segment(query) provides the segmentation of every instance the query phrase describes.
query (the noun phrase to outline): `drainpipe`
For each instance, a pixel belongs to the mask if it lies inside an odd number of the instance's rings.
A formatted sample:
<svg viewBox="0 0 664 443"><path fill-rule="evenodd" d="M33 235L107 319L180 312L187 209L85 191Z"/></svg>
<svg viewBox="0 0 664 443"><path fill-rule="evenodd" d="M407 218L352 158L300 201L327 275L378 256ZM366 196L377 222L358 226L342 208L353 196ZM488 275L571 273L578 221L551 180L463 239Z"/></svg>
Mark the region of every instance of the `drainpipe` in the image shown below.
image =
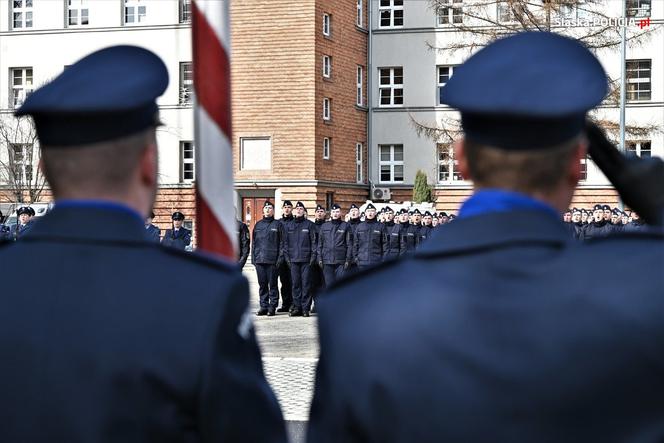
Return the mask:
<svg viewBox="0 0 664 443"><path fill-rule="evenodd" d="M369 198L371 198L371 190L372 180L371 182L373 152L372 139L372 96L373 82L372 43L373 31L372 12L374 0L367 0L368 6L368 17L367 19L368 33L367 76L367 104L368 108L367 121L367 182L369 186Z"/></svg>

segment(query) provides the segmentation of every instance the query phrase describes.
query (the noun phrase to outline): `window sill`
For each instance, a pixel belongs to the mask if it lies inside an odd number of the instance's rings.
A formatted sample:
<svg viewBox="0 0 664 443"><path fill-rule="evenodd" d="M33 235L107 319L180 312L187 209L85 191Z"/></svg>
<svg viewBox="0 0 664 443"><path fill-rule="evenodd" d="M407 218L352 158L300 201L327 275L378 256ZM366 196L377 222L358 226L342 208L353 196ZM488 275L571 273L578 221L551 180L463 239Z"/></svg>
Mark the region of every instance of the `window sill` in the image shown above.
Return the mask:
<svg viewBox="0 0 664 443"><path fill-rule="evenodd" d="M323 37L328 40L333 42L334 40L331 34L329 35L323 34Z"/></svg>
<svg viewBox="0 0 664 443"><path fill-rule="evenodd" d="M327 77L323 75L322 77L323 81L333 83L333 78L331 76Z"/></svg>
<svg viewBox="0 0 664 443"><path fill-rule="evenodd" d="M368 107L363 105L357 105L356 103L355 108L355 109L364 112L368 112Z"/></svg>
<svg viewBox="0 0 664 443"><path fill-rule="evenodd" d="M368 29L367 29L363 27L359 26L356 23L355 28L356 30L365 34L367 34L369 33Z"/></svg>
<svg viewBox="0 0 664 443"><path fill-rule="evenodd" d="M323 119L323 123L327 125L332 125L333 123L334 122L330 119Z"/></svg>

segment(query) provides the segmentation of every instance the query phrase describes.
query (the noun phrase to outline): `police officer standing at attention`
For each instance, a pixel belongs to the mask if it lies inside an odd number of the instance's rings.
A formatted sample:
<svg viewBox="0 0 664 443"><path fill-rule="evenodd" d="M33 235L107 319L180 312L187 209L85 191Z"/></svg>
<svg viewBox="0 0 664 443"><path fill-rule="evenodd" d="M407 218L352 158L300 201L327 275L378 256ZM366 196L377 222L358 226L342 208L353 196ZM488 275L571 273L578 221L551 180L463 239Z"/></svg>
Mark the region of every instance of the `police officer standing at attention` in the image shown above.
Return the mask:
<svg viewBox="0 0 664 443"><path fill-rule="evenodd" d="M312 294L312 298L315 302L318 292L323 289L324 285L323 268L317 264L320 260L318 256L316 258L317 262L311 268ZM315 247L317 252L321 228L325 222L326 210L322 205L318 204L315 211L313 229L316 236L316 240ZM315 312L315 303L312 307L311 312Z"/></svg>
<svg viewBox="0 0 664 443"><path fill-rule="evenodd" d="M278 267L278 273L281 284L281 293L282 305L276 312L289 312L293 307L292 287L291 272L285 259ZM293 212L293 206L291 200L285 200L282 205L282 218L279 220L283 226L284 232L286 232L289 224L294 220Z"/></svg>
<svg viewBox="0 0 664 443"><path fill-rule="evenodd" d="M460 173L474 183L474 193L463 205L456 220L407 259L389 262L369 272L356 274L335 287L321 302L319 313L320 357L308 431L310 442L521 442L660 441L664 439L661 364L661 338L664 332L664 281L660 275L664 256L664 235L639 235L578 246L570 239L559 218L569 205L581 175L580 162L588 154L585 134L586 112L601 103L608 89L606 74L596 57L576 40L545 32L523 32L495 41L474 54L458 67L441 91L441 102L460 110L464 137L454 144ZM408 307L416 315L403 315L403 294L408 292ZM412 277L417 279L417 291L413 291Z"/></svg>
<svg viewBox="0 0 664 443"><path fill-rule="evenodd" d="M311 305L311 269L316 263L316 236L313 222L304 217L305 209L303 202L297 201L295 208L295 215L294 220L286 225L284 255L290 269L293 293L293 308L289 315L293 317L300 316L309 317Z"/></svg>
<svg viewBox="0 0 664 443"><path fill-rule="evenodd" d="M401 237L400 232L402 227L403 226L394 222L395 215L393 210L388 205L385 209L386 221L384 225L385 233L385 243L383 260L397 259L401 254Z"/></svg>
<svg viewBox="0 0 664 443"><path fill-rule="evenodd" d="M145 220L145 229L147 238L153 242L158 243L160 242L160 232L161 234L160 228L153 224L153 222L155 215L152 210L150 214Z"/></svg>
<svg viewBox="0 0 664 443"><path fill-rule="evenodd" d="M252 247L252 262L256 269L259 286L259 299L260 307L255 315L261 316L265 315L274 316L278 305L278 288L277 279L280 266L284 264L284 243L285 239L284 224L274 219L274 205L267 200L263 206L263 218L255 224L252 235L253 240Z"/></svg>
<svg viewBox="0 0 664 443"><path fill-rule="evenodd" d="M419 214L419 209L416 209L410 213L406 212L406 223L402 223L402 228L400 232L401 236L401 255L413 252L416 250L419 244L419 226L415 224L415 211Z"/></svg>
<svg viewBox="0 0 664 443"><path fill-rule="evenodd" d="M144 222L154 204L158 182L158 152L155 127L159 124L156 99L168 85L168 68L149 50L132 46L114 46L95 52L70 66L54 79L28 96L16 115L32 115L39 140L41 166L55 198L55 208L39 220L22 241L0 247L3 291L0 301L0 424L0 442L59 442L236 441L287 442L279 406L263 374L261 360L253 329L245 317L249 299L248 283L235 267L214 259L156 245L146 238ZM154 278L166 272L173 278ZM31 291L21 291L29 280ZM40 278L34 279L35 268L40 270Z"/></svg>
<svg viewBox="0 0 664 443"><path fill-rule="evenodd" d="M238 263L241 270L247 262L250 251L250 236L248 226L243 222L239 220L236 220L237 231L238 239Z"/></svg>
<svg viewBox="0 0 664 443"><path fill-rule="evenodd" d="M170 247L183 251L191 244L191 231L188 229L183 227L183 222L185 218L182 212L177 211L172 214L172 229L167 229L163 237L161 244Z"/></svg>
<svg viewBox="0 0 664 443"><path fill-rule="evenodd" d="M419 237L419 246L429 238L431 234L433 229L432 224L432 216L429 211L425 211L422 221L422 225L420 226Z"/></svg>
<svg viewBox="0 0 664 443"><path fill-rule="evenodd" d="M369 202L365 209L365 221L359 224L355 234L353 245L354 256L354 260L360 270L364 269L382 262L384 253L385 239L385 230L383 225L378 222L376 218L377 212L375 206Z"/></svg>
<svg viewBox="0 0 664 443"><path fill-rule="evenodd" d="M604 210L602 205L597 204L594 207L593 215L594 221L586 226L583 232L583 236L579 239L586 241L596 238L599 238L607 236L611 234L613 230L612 226L604 219Z"/></svg>
<svg viewBox="0 0 664 443"><path fill-rule="evenodd" d="M22 238L29 232L32 226L30 222L31 208L25 206L21 207L17 210L17 223L11 226L8 236L9 240L16 241Z"/></svg>
<svg viewBox="0 0 664 443"><path fill-rule="evenodd" d="M322 225L317 248L318 265L322 268L326 286L328 287L343 275L344 270L348 270L353 259L353 237L350 225L341 219L341 207L337 204L333 204L331 208L330 215L331 219Z"/></svg>

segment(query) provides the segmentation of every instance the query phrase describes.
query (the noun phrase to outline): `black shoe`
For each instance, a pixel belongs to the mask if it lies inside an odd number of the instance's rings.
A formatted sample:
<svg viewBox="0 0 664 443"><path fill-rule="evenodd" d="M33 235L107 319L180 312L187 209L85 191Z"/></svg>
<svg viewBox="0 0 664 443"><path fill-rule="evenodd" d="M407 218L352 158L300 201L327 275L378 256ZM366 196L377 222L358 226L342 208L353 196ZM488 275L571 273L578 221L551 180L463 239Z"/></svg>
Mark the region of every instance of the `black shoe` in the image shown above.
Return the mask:
<svg viewBox="0 0 664 443"><path fill-rule="evenodd" d="M294 309L293 311L289 313L289 316L292 317L298 317L303 315L301 311L300 310Z"/></svg>
<svg viewBox="0 0 664 443"><path fill-rule="evenodd" d="M257 316L263 316L268 314L268 310L264 308L260 308L256 313Z"/></svg>
<svg viewBox="0 0 664 443"><path fill-rule="evenodd" d="M288 307L282 306L282 307L277 309L277 312L290 312L291 308L290 306Z"/></svg>
<svg viewBox="0 0 664 443"><path fill-rule="evenodd" d="M275 316L275 310L273 309L269 309L267 313L267 316Z"/></svg>
<svg viewBox="0 0 664 443"><path fill-rule="evenodd" d="M302 313L302 316L305 317L309 317L310 315L311 314L307 311L306 311Z"/></svg>

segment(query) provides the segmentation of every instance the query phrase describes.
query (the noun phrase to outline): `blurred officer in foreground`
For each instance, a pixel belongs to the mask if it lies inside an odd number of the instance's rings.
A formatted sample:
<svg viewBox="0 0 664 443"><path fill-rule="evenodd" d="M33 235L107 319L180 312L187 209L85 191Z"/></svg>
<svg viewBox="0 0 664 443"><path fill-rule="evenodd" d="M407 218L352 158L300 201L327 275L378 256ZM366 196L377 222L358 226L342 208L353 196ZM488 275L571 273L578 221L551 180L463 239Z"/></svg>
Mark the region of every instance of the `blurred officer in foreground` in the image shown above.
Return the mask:
<svg viewBox="0 0 664 443"><path fill-rule="evenodd" d="M188 229L183 227L183 222L185 218L184 213L177 211L172 214L172 229L167 229L162 240L161 244L170 247L183 251L190 245L192 232Z"/></svg>
<svg viewBox="0 0 664 443"><path fill-rule="evenodd" d="M243 222L239 220L236 220L237 233L238 237L238 264L241 270L247 262L250 251L250 238L249 229L247 225Z"/></svg>
<svg viewBox="0 0 664 443"><path fill-rule="evenodd" d="M32 115L40 142L42 167L56 199L55 209L41 219L21 242L0 247L3 291L0 302L0 442L200 442L239 441L286 442L280 409L263 375L262 364L251 323L247 321L248 283L234 265L154 244L145 237L144 221L151 211L157 190L158 158L155 127L158 123L156 99L167 88L167 68L154 53L134 46L117 46L100 50L77 62L49 83L30 95L16 115ZM174 278L154 278L164 272ZM42 278L33 278L37 268ZM23 290L28 281L31 291Z"/></svg>
<svg viewBox="0 0 664 443"><path fill-rule="evenodd" d="M607 91L607 78L598 60L578 42L549 32L525 32L499 40L478 51L457 69L442 91L442 102L460 110L464 137L454 144L461 174L474 182L475 193L464 203L457 218L411 256L339 282L320 303L319 326L321 350L309 427L310 442L540 442L661 441L664 437L664 413L661 348L664 329L664 278L660 269L664 260L664 236L634 236L580 244L570 239L559 218L568 206L581 175L580 162L587 154L584 132L586 112L601 103ZM494 78L502 78L501 88L494 87ZM408 311L404 310L403 294L407 294Z"/></svg>
<svg viewBox="0 0 664 443"><path fill-rule="evenodd" d="M155 215L153 211L151 211L149 216L145 220L145 232L148 239L156 243L160 243L160 234L161 232L159 227L153 224L153 222Z"/></svg>
<svg viewBox="0 0 664 443"><path fill-rule="evenodd" d="M263 207L263 218L255 224L252 236L252 262L256 269L259 288L259 299L260 307L256 314L260 316L265 315L274 316L277 308L279 299L278 288L278 274L280 266L284 263L284 244L285 238L284 225L274 218L274 205L267 200Z"/></svg>

